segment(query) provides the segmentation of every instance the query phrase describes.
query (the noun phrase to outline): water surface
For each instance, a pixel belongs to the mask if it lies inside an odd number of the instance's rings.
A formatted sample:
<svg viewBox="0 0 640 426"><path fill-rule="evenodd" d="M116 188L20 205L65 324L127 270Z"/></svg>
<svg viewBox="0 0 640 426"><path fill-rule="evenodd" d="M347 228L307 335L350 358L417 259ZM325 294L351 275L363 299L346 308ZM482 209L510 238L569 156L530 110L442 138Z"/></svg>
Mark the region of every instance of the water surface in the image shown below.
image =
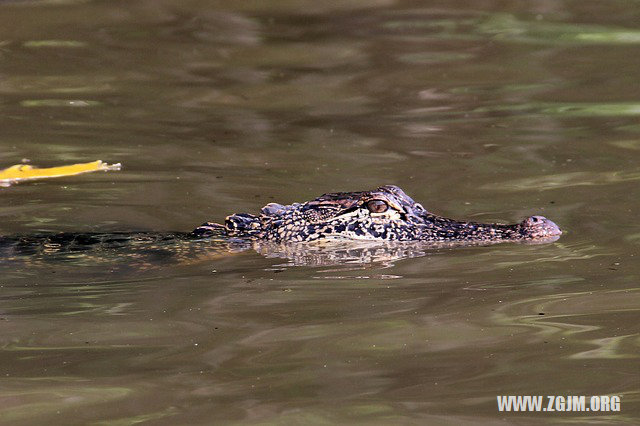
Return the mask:
<svg viewBox="0 0 640 426"><path fill-rule="evenodd" d="M437 249L399 259L307 264L250 250L186 262L156 262L143 268L114 253L105 265L82 257L61 262L3 265L0 281L0 375L0 419L9 424L71 423L84 424L281 424L302 423L443 424L579 422L637 423L640 416L638 361L639 342L638 193L640 154L639 7L635 2L562 1L558 2L347 1L326 3L305 1L68 1L0 2L0 163L6 166L27 158L40 167L95 160L123 163L124 170L1 188L0 234L48 231L188 231L206 220L219 220L236 211L255 212L266 203L303 201L330 191L371 189L382 184L396 184L434 213L468 220L516 222L531 214L542 214L557 222L566 233L554 244ZM495 396L500 395L622 395L621 413L498 413Z"/></svg>

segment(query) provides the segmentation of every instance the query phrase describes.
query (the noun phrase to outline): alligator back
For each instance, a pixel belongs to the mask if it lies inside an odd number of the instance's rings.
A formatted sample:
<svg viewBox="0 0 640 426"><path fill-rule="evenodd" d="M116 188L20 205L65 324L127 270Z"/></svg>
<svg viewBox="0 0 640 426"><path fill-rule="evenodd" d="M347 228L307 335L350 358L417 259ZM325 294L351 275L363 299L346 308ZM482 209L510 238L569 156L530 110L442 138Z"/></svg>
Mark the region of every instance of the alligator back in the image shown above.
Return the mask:
<svg viewBox="0 0 640 426"><path fill-rule="evenodd" d="M69 262L80 265L91 265L124 263L142 265L146 267L159 266L169 263L179 263L206 258L216 255L245 250L247 245L238 239L231 240L222 236L208 236L204 238L196 234L175 232L167 233L143 232L118 232L116 233L48 233L6 236L0 237L0 263L20 262L30 264L40 263L44 261Z"/></svg>

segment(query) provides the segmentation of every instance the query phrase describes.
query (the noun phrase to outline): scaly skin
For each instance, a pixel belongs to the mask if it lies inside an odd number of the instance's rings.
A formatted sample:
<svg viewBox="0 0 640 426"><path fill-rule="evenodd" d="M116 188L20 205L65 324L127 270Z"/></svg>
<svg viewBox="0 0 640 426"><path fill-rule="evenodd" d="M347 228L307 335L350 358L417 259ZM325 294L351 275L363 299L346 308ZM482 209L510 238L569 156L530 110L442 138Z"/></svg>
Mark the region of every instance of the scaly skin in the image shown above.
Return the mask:
<svg viewBox="0 0 640 426"><path fill-rule="evenodd" d="M418 241L436 243L468 243L472 244L514 241L543 241L557 239L562 233L556 224L541 216L531 216L516 224L489 224L459 221L439 216L429 212L409 197L398 186L386 185L370 191L332 193L323 195L311 201L286 205L271 203L263 207L259 216L244 213L227 216L224 225L208 222L195 229L193 235L205 237L212 234L223 233L229 237L244 238L253 240L279 242L301 242L325 240Z"/></svg>

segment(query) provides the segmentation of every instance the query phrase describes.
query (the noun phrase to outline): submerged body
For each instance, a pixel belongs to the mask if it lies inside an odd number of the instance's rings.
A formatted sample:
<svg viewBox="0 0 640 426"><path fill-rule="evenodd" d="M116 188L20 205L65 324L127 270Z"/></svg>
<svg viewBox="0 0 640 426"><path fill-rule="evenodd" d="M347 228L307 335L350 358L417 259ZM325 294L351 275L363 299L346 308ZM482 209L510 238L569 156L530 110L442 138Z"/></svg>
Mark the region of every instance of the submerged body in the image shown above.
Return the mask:
<svg viewBox="0 0 640 426"><path fill-rule="evenodd" d="M113 254L141 263L161 263L166 260L183 261L224 253L243 251L252 248L266 256L293 258L308 250L310 257L333 258L343 249L331 243L360 244L359 249L366 258L384 258L389 253L396 253L391 258L403 257L416 255L408 244L419 243L419 254L423 248L490 244L504 242L546 242L556 240L561 234L560 228L551 221L541 216L532 216L516 224L488 224L459 221L435 215L413 200L398 187L389 185L368 191L325 194L308 202L283 205L272 203L263 207L259 216L243 213L227 216L224 225L208 222L188 233L56 233L0 237L0 260L45 257L61 254L68 259L89 264L98 260L94 253ZM368 243L385 244L381 252L374 247ZM312 242L328 244L320 251ZM347 253L346 258L353 259L353 254Z"/></svg>

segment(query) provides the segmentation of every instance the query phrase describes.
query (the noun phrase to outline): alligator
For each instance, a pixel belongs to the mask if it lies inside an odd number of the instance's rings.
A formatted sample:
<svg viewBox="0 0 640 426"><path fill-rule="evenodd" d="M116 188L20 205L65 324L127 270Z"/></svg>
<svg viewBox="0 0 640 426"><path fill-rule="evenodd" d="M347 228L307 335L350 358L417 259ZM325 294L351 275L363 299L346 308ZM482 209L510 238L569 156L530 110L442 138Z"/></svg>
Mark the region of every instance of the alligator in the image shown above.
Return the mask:
<svg viewBox="0 0 640 426"><path fill-rule="evenodd" d="M463 243L519 241L538 241L559 237L562 232L554 222L542 216L531 216L516 224L491 224L459 221L435 215L406 195L402 189L393 185L385 185L369 191L328 193L308 202L285 205L270 203L263 207L259 216L243 213L227 216L224 225L207 222L194 230L193 234L204 236L222 232L229 236L279 242L297 241L304 242L328 239L378 240L389 241L420 241L434 243L458 242Z"/></svg>
<svg viewBox="0 0 640 426"><path fill-rule="evenodd" d="M59 233L0 237L0 260L28 255L48 255L62 253L79 253L97 249L112 251L126 249L127 253L155 253L161 256L179 253L182 259L192 256L198 250L204 248L209 251L242 251L260 244L264 253L264 247L276 245L321 243L335 241L391 242L414 242L433 247L469 245L482 245L506 242L548 242L557 240L562 233L557 224L542 216L531 216L516 224L480 223L454 220L431 213L396 186L385 185L369 191L328 193L307 202L287 205L270 203L263 207L259 215L240 213L228 216L222 224L206 222L191 232L163 233L142 232L132 233Z"/></svg>

